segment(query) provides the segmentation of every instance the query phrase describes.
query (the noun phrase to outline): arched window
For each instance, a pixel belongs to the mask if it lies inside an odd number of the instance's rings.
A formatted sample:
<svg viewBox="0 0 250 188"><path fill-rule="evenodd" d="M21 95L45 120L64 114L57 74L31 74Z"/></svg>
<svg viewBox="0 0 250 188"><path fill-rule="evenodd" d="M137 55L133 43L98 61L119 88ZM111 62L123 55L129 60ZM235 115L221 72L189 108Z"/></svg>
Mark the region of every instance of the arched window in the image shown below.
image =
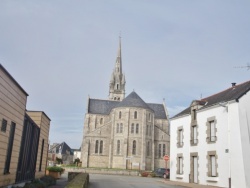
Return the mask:
<svg viewBox="0 0 250 188"><path fill-rule="evenodd" d="M117 155L120 154L120 140L117 140Z"/></svg>
<svg viewBox="0 0 250 188"><path fill-rule="evenodd" d="M163 144L163 156L165 156L165 152L166 148L165 144Z"/></svg>
<svg viewBox="0 0 250 188"><path fill-rule="evenodd" d="M102 154L103 152L103 141L101 139L100 144L100 148L99 153Z"/></svg>
<svg viewBox="0 0 250 188"><path fill-rule="evenodd" d="M119 88L119 84L117 84L117 91Z"/></svg>
<svg viewBox="0 0 250 188"><path fill-rule="evenodd" d="M148 126L147 124L146 129L146 135L148 135L149 124Z"/></svg>
<svg viewBox="0 0 250 188"><path fill-rule="evenodd" d="M100 124L103 124L103 118L100 118Z"/></svg>
<svg viewBox="0 0 250 188"><path fill-rule="evenodd" d="M158 157L159 158L163 157L161 155L161 144L159 144Z"/></svg>
<svg viewBox="0 0 250 188"><path fill-rule="evenodd" d="M119 118L120 120L122 116L122 112L120 110L119 114Z"/></svg>
<svg viewBox="0 0 250 188"><path fill-rule="evenodd" d="M139 132L139 124L136 124L136 134L140 133Z"/></svg>
<svg viewBox="0 0 250 188"><path fill-rule="evenodd" d="M137 119L137 111L135 111L134 114L134 119Z"/></svg>
<svg viewBox="0 0 250 188"><path fill-rule="evenodd" d="M147 156L151 155L150 154L150 142L148 140L147 145Z"/></svg>
<svg viewBox="0 0 250 188"><path fill-rule="evenodd" d="M149 128L149 136L151 136L152 132L152 125L150 125Z"/></svg>
<svg viewBox="0 0 250 188"><path fill-rule="evenodd" d="M98 153L99 142L100 141L96 140L95 147L95 153Z"/></svg>
<svg viewBox="0 0 250 188"><path fill-rule="evenodd" d="M120 127L120 133L124 132L123 131L123 124L121 122Z"/></svg>
<svg viewBox="0 0 250 188"><path fill-rule="evenodd" d="M114 97L114 100L116 100L116 97Z"/></svg>
<svg viewBox="0 0 250 188"><path fill-rule="evenodd" d="M151 114L149 112L148 117L149 123L151 120Z"/></svg>
<svg viewBox="0 0 250 188"><path fill-rule="evenodd" d="M136 141L134 139L133 143L132 154L135 155L136 155Z"/></svg>
<svg viewBox="0 0 250 188"><path fill-rule="evenodd" d="M134 133L134 123L132 123L131 128L131 133Z"/></svg>
<svg viewBox="0 0 250 188"><path fill-rule="evenodd" d="M117 133L119 133L119 123L117 123L116 132Z"/></svg>

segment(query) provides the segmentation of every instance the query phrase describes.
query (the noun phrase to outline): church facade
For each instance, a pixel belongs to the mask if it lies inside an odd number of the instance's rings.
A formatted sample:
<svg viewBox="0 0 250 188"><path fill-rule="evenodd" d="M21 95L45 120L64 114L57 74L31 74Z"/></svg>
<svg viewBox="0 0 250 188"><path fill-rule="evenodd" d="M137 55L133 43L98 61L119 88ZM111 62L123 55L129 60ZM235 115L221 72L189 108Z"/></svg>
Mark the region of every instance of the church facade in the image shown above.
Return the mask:
<svg viewBox="0 0 250 188"><path fill-rule="evenodd" d="M82 147L82 166L91 168L92 167L145 170L153 170L160 167L166 167L166 163L163 159L163 155L170 155L170 150L169 119L166 107L164 102L161 104L151 103L147 103L134 91L125 97L125 76L122 71L121 40L120 41L114 70L112 74L109 87L109 99L98 99L88 98L87 111L85 115Z"/></svg>

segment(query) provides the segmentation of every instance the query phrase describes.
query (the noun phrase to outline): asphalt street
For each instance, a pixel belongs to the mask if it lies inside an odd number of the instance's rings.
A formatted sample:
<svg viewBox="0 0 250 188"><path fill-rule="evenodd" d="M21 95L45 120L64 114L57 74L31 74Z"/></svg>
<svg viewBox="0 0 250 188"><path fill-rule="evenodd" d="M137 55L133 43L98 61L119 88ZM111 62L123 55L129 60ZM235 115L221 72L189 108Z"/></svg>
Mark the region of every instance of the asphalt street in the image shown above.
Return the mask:
<svg viewBox="0 0 250 188"><path fill-rule="evenodd" d="M90 181L89 188L186 188L186 187L174 185L169 185L164 183L165 180L161 178L152 178L140 177L128 176L108 175L94 174L90 174Z"/></svg>

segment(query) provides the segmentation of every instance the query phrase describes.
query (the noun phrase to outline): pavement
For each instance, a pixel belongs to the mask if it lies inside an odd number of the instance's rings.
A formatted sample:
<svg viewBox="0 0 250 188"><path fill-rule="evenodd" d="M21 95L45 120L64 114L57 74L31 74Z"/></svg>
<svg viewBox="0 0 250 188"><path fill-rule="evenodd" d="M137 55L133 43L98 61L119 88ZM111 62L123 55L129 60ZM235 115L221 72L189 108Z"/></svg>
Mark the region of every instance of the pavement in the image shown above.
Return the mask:
<svg viewBox="0 0 250 188"><path fill-rule="evenodd" d="M171 185L181 186L189 188L222 188L220 187L215 186L203 185L192 183L187 183L183 182L171 181L168 179L164 179L160 181L166 184Z"/></svg>
<svg viewBox="0 0 250 188"><path fill-rule="evenodd" d="M48 187L51 188L64 188L68 182L68 172L63 172L65 173L61 174L61 178L56 180L56 185L50 186Z"/></svg>

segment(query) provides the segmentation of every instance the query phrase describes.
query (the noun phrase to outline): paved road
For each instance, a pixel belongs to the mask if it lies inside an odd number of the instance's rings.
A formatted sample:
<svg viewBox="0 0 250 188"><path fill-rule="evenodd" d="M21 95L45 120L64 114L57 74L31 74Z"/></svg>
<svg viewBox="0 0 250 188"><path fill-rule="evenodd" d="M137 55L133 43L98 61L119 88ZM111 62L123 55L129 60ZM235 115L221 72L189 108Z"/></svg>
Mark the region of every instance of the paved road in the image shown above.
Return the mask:
<svg viewBox="0 0 250 188"><path fill-rule="evenodd" d="M89 188L185 188L187 187L172 185L168 185L163 182L166 180L159 178L148 178L142 177L126 176L110 175L90 174L90 181Z"/></svg>

